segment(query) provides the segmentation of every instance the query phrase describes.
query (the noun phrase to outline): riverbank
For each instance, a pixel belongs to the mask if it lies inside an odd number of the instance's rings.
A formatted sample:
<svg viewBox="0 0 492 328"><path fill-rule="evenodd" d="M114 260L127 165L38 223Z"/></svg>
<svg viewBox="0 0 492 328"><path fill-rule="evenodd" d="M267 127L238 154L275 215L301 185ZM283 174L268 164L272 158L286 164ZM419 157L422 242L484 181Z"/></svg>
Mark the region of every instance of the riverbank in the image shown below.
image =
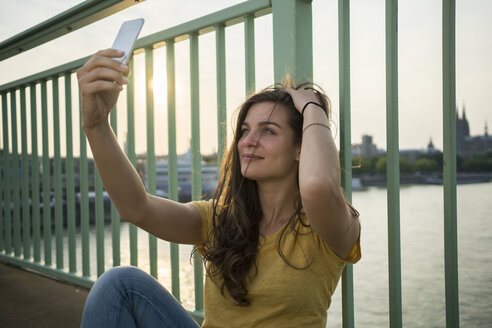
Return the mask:
<svg viewBox="0 0 492 328"><path fill-rule="evenodd" d="M429 174L414 173L410 174L400 174L400 185L409 185L413 184L422 185L426 184L437 185L443 185L443 178L442 174ZM457 173L457 184L483 183L492 181L492 172L486 172L482 173ZM382 187L386 186L386 174L363 174L359 175L354 175L353 180L359 180L362 188L366 187L377 186Z"/></svg>

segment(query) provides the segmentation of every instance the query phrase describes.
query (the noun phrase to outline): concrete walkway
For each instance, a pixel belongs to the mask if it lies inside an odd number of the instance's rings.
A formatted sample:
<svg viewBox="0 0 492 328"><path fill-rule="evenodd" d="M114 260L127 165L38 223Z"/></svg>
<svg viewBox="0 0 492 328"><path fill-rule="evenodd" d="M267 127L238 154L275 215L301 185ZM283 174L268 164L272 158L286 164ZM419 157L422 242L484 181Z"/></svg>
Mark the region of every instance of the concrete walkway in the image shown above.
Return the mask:
<svg viewBox="0 0 492 328"><path fill-rule="evenodd" d="M5 328L39 328L50 327L54 328L61 327L79 327L84 304L89 290L80 287L64 283L56 280L3 263L0 263L0 327Z"/></svg>

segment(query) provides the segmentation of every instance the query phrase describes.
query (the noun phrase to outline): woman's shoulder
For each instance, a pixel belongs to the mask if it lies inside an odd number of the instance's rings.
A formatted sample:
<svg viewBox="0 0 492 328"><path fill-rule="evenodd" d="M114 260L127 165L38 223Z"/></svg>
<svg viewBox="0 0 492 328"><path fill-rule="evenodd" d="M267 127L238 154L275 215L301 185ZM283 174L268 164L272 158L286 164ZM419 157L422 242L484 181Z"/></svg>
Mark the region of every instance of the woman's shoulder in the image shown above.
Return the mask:
<svg viewBox="0 0 492 328"><path fill-rule="evenodd" d="M333 250L330 245L321 238L311 227L308 218L303 210L301 210L301 222L299 222L299 235L309 236L309 238L324 255L332 259L341 264L345 264L349 263L353 264L359 261L361 257L360 239L355 243L347 259L341 259Z"/></svg>
<svg viewBox="0 0 492 328"><path fill-rule="evenodd" d="M199 213L202 218L203 219L212 215L213 209L213 199L209 199L211 200L205 200L193 201L189 202L197 209Z"/></svg>

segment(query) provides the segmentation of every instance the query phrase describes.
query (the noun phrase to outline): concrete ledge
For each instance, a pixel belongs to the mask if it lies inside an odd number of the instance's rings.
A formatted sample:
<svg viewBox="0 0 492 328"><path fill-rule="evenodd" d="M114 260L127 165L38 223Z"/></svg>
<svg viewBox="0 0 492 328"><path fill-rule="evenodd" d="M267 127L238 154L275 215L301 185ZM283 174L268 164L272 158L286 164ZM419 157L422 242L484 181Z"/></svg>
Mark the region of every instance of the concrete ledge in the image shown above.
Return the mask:
<svg viewBox="0 0 492 328"><path fill-rule="evenodd" d="M57 280L4 263L0 263L0 327L11 328L29 328L34 327L38 328L51 327L79 327L83 309L89 290L84 288L61 282Z"/></svg>

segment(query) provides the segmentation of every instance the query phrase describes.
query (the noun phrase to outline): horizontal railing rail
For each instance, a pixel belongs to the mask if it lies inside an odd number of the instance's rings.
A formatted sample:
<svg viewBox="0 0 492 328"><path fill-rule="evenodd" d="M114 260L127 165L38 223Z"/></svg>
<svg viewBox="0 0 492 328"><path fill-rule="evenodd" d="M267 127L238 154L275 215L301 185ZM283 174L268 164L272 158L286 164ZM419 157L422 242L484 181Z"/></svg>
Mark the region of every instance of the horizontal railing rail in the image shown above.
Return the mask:
<svg viewBox="0 0 492 328"><path fill-rule="evenodd" d="M0 42L0 61L21 53L85 26L103 18L141 2L142 0L87 0L55 16L4 41Z"/></svg>

